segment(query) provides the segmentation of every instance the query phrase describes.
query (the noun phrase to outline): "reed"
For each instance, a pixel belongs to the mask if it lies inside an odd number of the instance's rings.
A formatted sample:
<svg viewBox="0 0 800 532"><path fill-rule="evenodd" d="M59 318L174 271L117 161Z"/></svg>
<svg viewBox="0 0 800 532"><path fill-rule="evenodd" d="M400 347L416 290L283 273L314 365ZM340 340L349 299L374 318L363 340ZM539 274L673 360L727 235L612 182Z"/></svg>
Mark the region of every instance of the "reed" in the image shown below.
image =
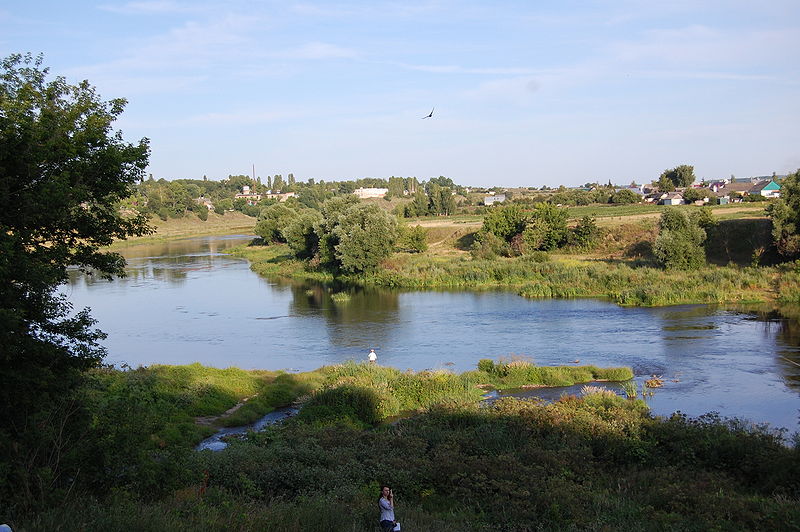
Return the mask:
<svg viewBox="0 0 800 532"><path fill-rule="evenodd" d="M356 285L419 289L450 288L477 290L502 289L514 290L526 298L571 298L594 297L607 299L623 306L658 306L695 303L726 303L767 301L777 296L782 301L800 301L800 275L783 267L764 267L708 266L698 270L676 272L648 266L638 266L633 263L561 258L543 262L540 257L499 258L490 260L476 260L463 256L437 256L425 254L396 254L375 271L360 276L339 276L336 280ZM236 253L250 260L254 271L266 275L278 275L300 279L330 282L333 278L332 274L310 269L307 264L290 258L282 245L265 248L238 248Z"/></svg>

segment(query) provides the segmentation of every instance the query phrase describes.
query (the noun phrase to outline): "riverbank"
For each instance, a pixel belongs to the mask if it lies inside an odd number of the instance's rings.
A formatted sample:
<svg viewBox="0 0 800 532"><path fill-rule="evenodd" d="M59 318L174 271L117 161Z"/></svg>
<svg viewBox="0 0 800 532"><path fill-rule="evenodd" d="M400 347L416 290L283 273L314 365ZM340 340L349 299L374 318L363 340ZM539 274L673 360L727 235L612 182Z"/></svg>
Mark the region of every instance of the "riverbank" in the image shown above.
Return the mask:
<svg viewBox="0 0 800 532"><path fill-rule="evenodd" d="M708 266L692 271L670 271L640 263L635 260L584 258L567 255L540 255L484 260L472 259L469 255L453 256L396 253L384 262L376 272L358 276L337 276L309 267L307 263L291 258L286 245L236 247L231 253L249 260L254 271L265 276L281 276L300 280L330 282L334 280L355 285L413 289L426 289L511 290L529 298L603 298L624 306L657 306L685 304L731 303L800 302L800 277L793 265L770 267Z"/></svg>
<svg viewBox="0 0 800 532"><path fill-rule="evenodd" d="M210 213L207 220L203 221L191 212L180 218L163 220L154 216L148 223L156 230L153 234L137 237L131 237L125 240L118 240L107 249L117 251L123 248L143 244L147 244L197 236L241 234L252 234L257 220L238 211L232 211L222 216Z"/></svg>
<svg viewBox="0 0 800 532"><path fill-rule="evenodd" d="M99 426L117 439L102 438L91 459L102 466L89 484L101 494L91 498L78 487L67 502L18 516L11 524L20 530L54 530L66 522L77 529L112 529L191 530L223 528L241 530L374 530L377 520L376 499L381 483L391 484L398 500L398 519L410 530L618 530L778 530L800 526L799 504L800 448L787 445L782 433L709 415L692 421L678 414L666 419L653 418L642 401L626 399L611 392L592 389L548 403L503 399L481 408L476 402L482 392L476 384L529 378L537 368L527 363L482 361L477 370L457 375L446 372L409 373L370 364L345 364L296 375L189 367L158 367L118 373L119 384L97 398L103 412L116 405L127 417L117 424ZM252 385L282 376L296 384L303 382L316 386L298 417L236 442L221 452L183 452L144 431L161 411L160 396L177 405L176 397L220 397L219 389L249 395ZM598 368L558 368L547 371L597 377ZM390 413L415 405L414 413L394 423L381 423Z"/></svg>

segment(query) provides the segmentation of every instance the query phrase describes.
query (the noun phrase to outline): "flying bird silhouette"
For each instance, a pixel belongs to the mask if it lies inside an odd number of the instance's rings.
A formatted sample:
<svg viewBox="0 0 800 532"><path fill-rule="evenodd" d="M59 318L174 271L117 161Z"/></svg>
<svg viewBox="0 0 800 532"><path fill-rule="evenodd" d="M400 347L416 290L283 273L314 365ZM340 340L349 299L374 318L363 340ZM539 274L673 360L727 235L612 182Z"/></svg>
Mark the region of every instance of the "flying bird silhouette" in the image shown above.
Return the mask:
<svg viewBox="0 0 800 532"><path fill-rule="evenodd" d="M427 116L422 117L422 119L430 118L434 115L433 114L435 108L435 106Z"/></svg>

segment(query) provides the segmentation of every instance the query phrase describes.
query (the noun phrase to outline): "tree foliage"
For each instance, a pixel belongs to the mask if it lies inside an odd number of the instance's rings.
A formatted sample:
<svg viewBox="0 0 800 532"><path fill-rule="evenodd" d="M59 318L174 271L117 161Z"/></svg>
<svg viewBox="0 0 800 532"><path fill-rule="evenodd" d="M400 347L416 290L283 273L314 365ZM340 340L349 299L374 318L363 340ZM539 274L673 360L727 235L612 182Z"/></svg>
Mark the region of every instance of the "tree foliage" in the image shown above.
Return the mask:
<svg viewBox="0 0 800 532"><path fill-rule="evenodd" d="M674 168L665 170L661 175L659 181L659 186L668 179L673 185L673 187L689 187L696 179L693 166L683 164L685 165L680 165Z"/></svg>
<svg viewBox="0 0 800 532"><path fill-rule="evenodd" d="M525 229L531 214L522 206L518 204L493 206L487 213L484 218L482 232L490 233L508 242L516 235L521 233Z"/></svg>
<svg viewBox="0 0 800 532"><path fill-rule="evenodd" d="M668 269L684 270L701 267L706 263L705 252L703 246L706 236L706 232L699 224L699 218L689 216L684 210L674 209L669 209L662 214L660 221L660 230L659 235L656 239L653 250L655 257L662 266Z"/></svg>
<svg viewBox="0 0 800 532"><path fill-rule="evenodd" d="M265 207L260 214L254 230L255 234L262 238L266 242L287 242L282 230L293 220L298 216L297 211L279 203Z"/></svg>
<svg viewBox="0 0 800 532"><path fill-rule="evenodd" d="M784 179L781 184L781 197L776 201L767 207L767 212L772 220L773 228L772 233L774 242L781 256L791 260L800 258L800 169Z"/></svg>
<svg viewBox="0 0 800 532"><path fill-rule="evenodd" d="M418 224L410 227L404 226L398 228L398 239L397 244L399 249L407 252L416 253L422 253L428 249L427 238L427 230Z"/></svg>
<svg viewBox="0 0 800 532"><path fill-rule="evenodd" d="M128 236L144 234L149 230L143 216L122 216L119 206L143 175L149 156L148 139L129 144L111 126L125 106L125 99L101 100L87 81L71 86L62 76L51 79L40 57L13 55L0 61L0 346L0 456L9 461L0 467L0 486L12 487L17 497L35 497L34 486L57 486L65 482L57 457L70 433L66 426L79 417L66 408L86 369L98 366L106 352L98 343L104 334L92 329L94 323L86 310L73 315L70 303L55 290L67 280L67 266L74 265L105 278L123 274L124 261L119 254L102 251L103 247ZM1 490L0 498L8 500L9 493Z"/></svg>
<svg viewBox="0 0 800 532"><path fill-rule="evenodd" d="M315 229L322 220L322 216L318 211L309 209L301 212L298 216L290 219L287 225L283 227L282 234L291 250L294 255L302 259L311 259L318 252L319 246L319 237Z"/></svg>
<svg viewBox="0 0 800 532"><path fill-rule="evenodd" d="M612 194L610 199L610 203L621 204L630 204L637 203L641 201L641 196L631 190L623 189L624 190L617 191Z"/></svg>
<svg viewBox="0 0 800 532"><path fill-rule="evenodd" d="M360 273L375 268L382 260L390 255L393 249L397 233L397 223L394 217L374 204L357 204L347 209L339 216L333 229L333 233L338 241L335 247L335 256L337 267L347 274Z"/></svg>
<svg viewBox="0 0 800 532"><path fill-rule="evenodd" d="M533 212L522 234L527 251L551 251L566 244L568 233L567 222L568 214L566 210L549 203L540 203L535 205Z"/></svg>

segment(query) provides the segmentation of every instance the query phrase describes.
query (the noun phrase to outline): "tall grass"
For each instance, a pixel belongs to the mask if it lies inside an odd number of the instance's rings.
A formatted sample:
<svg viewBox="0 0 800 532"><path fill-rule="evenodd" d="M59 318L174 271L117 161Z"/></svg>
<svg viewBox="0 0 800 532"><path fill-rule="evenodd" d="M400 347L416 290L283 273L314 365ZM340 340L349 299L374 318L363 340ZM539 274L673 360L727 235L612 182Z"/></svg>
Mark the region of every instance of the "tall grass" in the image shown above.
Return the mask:
<svg viewBox="0 0 800 532"><path fill-rule="evenodd" d="M288 423L234 444L220 453L194 453L181 464L182 482L170 492L154 498L149 492L114 491L106 499L85 499L18 516L12 523L16 530L60 530L64 523L77 530L200 530L205 529L314 531L333 530L376 531L378 518L377 494L380 484L390 483L398 500L396 516L407 530L707 530L792 530L800 526L800 454L784 445L780 433L712 416L690 419L677 415L665 420L649 416L643 401L630 401L612 394L592 393L582 398L570 396L548 404L504 398L486 409L467 405L434 407L398 423L365 430L352 424ZM353 366L328 370L327 377L363 377L365 371ZM373 376L392 378L392 372L375 370Z"/></svg>
<svg viewBox="0 0 800 532"><path fill-rule="evenodd" d="M798 276L781 267L762 267L708 266L702 269L687 271L670 271L648 266L634 266L626 262L566 259L540 262L530 257L504 258L489 260L474 260L466 256L448 257L419 254L398 254L383 263L382 268L365 275L336 278L341 281L359 285L417 289L451 288L477 290L502 289L516 290L521 296L533 298L576 298L591 297L604 298L624 306L657 306L696 303L764 302L775 298L775 284L780 286L779 298L783 301L797 301L800 293ZM307 270L305 264L283 255L279 245L268 248L244 248L236 252L251 260L254 271L267 275L279 275L309 280L330 281L334 278L330 274Z"/></svg>

